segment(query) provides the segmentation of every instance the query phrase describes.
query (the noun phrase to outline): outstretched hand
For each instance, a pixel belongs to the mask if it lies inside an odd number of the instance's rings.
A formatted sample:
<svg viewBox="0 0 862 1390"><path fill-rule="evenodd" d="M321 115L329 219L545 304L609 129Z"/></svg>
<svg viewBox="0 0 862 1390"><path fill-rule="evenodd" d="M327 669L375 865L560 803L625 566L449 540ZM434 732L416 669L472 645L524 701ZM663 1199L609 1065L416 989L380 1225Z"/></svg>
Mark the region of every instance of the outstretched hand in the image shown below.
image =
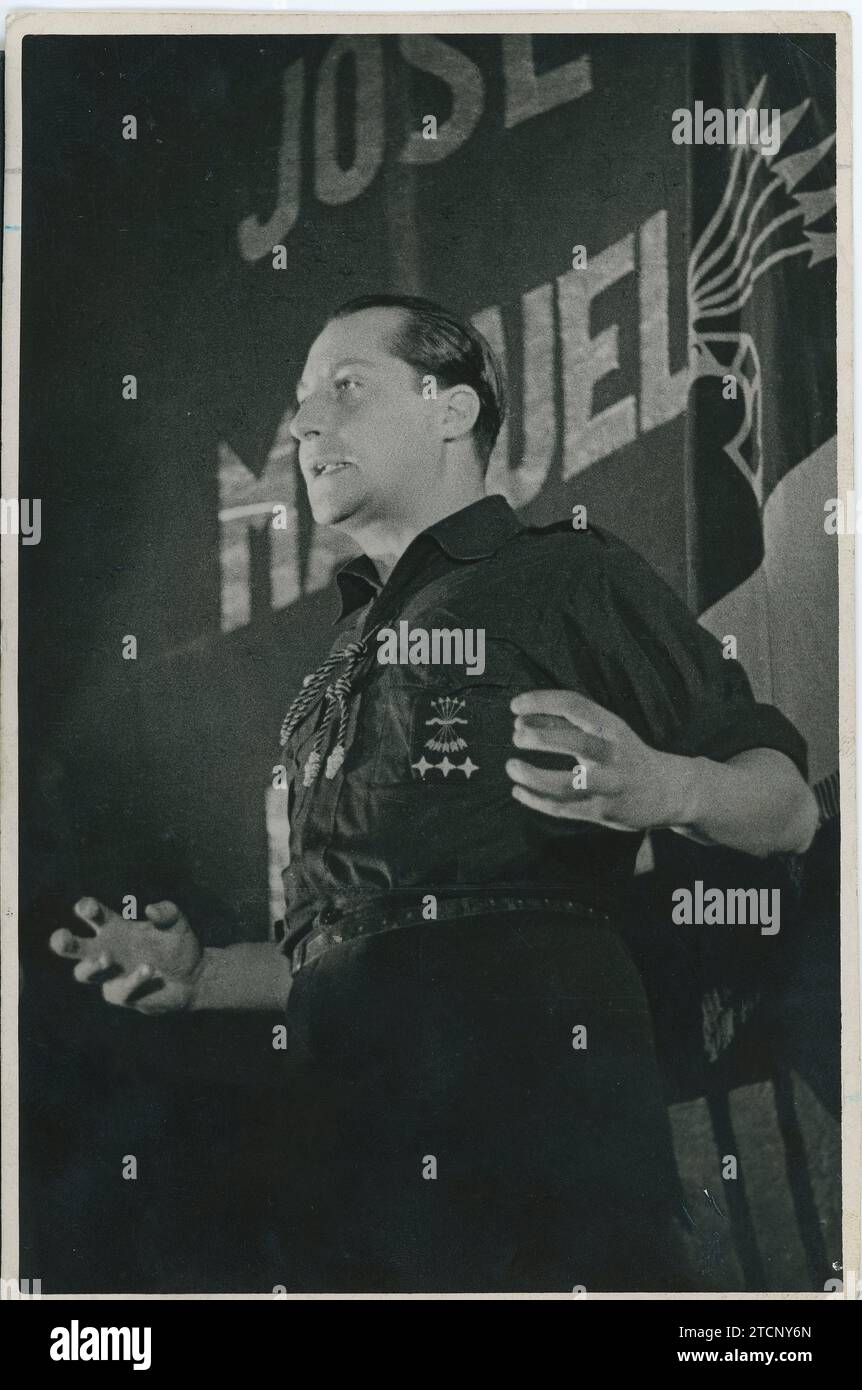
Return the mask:
<svg viewBox="0 0 862 1390"><path fill-rule="evenodd" d="M569 755L578 765L570 770L546 770L518 757L507 761L506 770L513 782L512 795L527 806L552 816L591 822L607 828L629 831L646 830L682 823L688 814L693 782L693 760L661 752L647 745L622 719L575 691L551 689L523 693L513 698L510 706L515 716L513 742L518 749Z"/></svg>
<svg viewBox="0 0 862 1390"><path fill-rule="evenodd" d="M92 897L84 897L75 904L74 911L78 918L92 928L94 936L82 937L64 928L53 933L49 945L58 956L77 961L73 973L80 983L100 983L105 1002L147 1014L171 1012L189 1007L203 965L203 951L185 916L174 903L165 901L145 907L145 921L129 921Z"/></svg>

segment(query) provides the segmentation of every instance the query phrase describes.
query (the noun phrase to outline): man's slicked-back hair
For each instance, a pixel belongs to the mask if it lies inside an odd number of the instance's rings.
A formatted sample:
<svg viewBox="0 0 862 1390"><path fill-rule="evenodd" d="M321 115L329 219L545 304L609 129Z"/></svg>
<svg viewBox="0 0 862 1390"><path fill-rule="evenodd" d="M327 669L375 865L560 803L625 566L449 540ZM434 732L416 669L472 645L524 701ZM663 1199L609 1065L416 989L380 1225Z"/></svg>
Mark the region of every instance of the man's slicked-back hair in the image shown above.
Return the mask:
<svg viewBox="0 0 862 1390"><path fill-rule="evenodd" d="M433 301L418 296L380 293L356 297L340 305L330 317L330 321L345 318L366 309L395 308L403 311L402 320L392 328L389 349L422 376L431 375L442 388L467 384L477 392L481 407L473 431L476 448L486 468L506 413L506 397L504 377L495 353L483 335L472 324L463 322Z"/></svg>

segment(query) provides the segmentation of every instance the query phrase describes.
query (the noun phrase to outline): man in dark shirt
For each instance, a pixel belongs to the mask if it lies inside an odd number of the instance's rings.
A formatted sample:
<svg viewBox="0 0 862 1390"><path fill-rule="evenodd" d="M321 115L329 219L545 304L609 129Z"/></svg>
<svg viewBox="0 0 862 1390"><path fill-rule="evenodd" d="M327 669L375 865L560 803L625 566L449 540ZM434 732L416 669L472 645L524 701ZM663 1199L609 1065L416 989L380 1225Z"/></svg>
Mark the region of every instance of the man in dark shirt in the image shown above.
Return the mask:
<svg viewBox="0 0 862 1390"><path fill-rule="evenodd" d="M286 1008L288 1081L297 1135L285 1163L283 1229L296 1290L543 1291L691 1288L676 1230L679 1199L644 987L618 931L644 832L660 828L760 857L808 848L817 823L801 738L776 709L755 703L745 676L651 569L622 543L592 528L524 526L502 497L484 495L484 473L504 412L503 384L491 350L478 332L425 300L377 295L342 307L310 348L292 426L315 520L345 529L363 553L340 571L341 620L331 653L299 690L283 722L280 774L289 788L290 861L284 872L286 919L277 943L204 950L174 903L149 906L144 923L128 923L92 898L75 905L95 937L55 933L53 949L77 960L76 978L99 981L108 1002L152 1013L175 1009Z"/></svg>

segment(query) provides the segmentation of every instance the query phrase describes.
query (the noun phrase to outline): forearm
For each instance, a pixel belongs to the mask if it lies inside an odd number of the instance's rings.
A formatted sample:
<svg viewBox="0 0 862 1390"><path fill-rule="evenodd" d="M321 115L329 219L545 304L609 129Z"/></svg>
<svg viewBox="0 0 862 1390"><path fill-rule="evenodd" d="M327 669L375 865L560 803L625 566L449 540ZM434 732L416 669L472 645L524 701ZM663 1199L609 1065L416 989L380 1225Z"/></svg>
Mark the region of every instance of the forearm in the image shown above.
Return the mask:
<svg viewBox="0 0 862 1390"><path fill-rule="evenodd" d="M289 960L273 942L260 943L241 943L223 948L206 948L189 1007L194 1010L284 1011L292 982Z"/></svg>
<svg viewBox="0 0 862 1390"><path fill-rule="evenodd" d="M818 826L816 799L789 758L775 750L760 747L742 753L722 764L705 758L673 759L676 764L688 764L677 769L679 819L671 826L677 832L702 843L719 845L761 857L778 852L803 853L809 846Z"/></svg>

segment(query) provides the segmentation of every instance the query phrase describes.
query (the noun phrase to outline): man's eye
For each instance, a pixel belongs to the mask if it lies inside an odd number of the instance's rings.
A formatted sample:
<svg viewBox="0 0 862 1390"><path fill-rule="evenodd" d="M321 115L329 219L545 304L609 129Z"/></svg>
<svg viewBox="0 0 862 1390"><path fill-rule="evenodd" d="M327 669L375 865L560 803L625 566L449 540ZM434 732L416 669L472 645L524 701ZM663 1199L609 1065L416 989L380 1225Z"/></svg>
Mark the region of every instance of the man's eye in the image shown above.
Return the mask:
<svg viewBox="0 0 862 1390"><path fill-rule="evenodd" d="M358 387L360 383L356 378L341 378L336 383L336 391L344 391Z"/></svg>

